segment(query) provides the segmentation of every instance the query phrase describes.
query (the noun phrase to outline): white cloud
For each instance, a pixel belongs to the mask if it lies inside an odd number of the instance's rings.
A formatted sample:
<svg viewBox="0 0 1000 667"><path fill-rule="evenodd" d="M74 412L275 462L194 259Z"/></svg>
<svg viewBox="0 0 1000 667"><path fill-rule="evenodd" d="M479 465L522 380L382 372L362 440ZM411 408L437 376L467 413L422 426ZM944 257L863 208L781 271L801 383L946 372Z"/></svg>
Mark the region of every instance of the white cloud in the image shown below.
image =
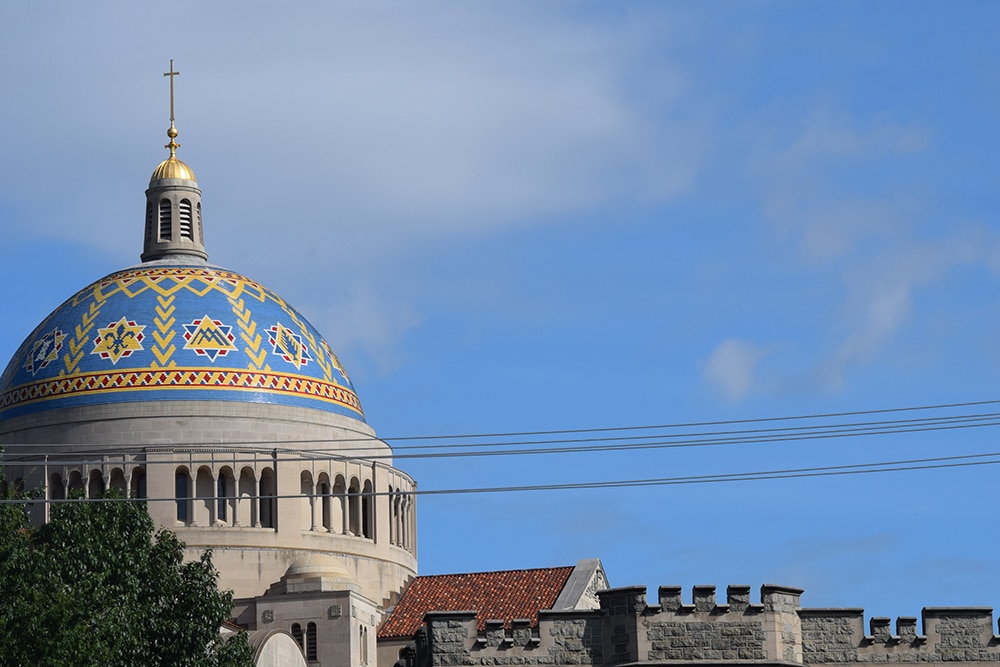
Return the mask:
<svg viewBox="0 0 1000 667"><path fill-rule="evenodd" d="M703 374L706 381L715 389L731 400L743 399L755 386L757 365L764 355L763 349L745 340L731 338L717 345L705 364Z"/></svg>
<svg viewBox="0 0 1000 667"><path fill-rule="evenodd" d="M773 240L791 245L791 254L803 275L842 288L838 299L825 306L831 326L806 344L814 361L798 372L785 368L786 378L773 378L768 386L843 389L849 371L873 362L886 350L902 328L915 316L915 298L920 292L946 278L955 267L971 264L995 265L1000 239L996 233L946 221L928 221L928 196L906 180L908 161L930 147L930 133L919 125L903 123L881 116L860 120L825 108L806 115L803 122L760 134L766 138L750 168L758 185L762 216L775 233Z"/></svg>
<svg viewBox="0 0 1000 667"><path fill-rule="evenodd" d="M799 124L793 124L792 135L761 133L770 142L758 148L757 158L752 164L753 175L760 187L762 211L779 235L794 242L805 261L824 264L849 256L862 243L899 234L907 219L922 206L921 194L883 178L896 170L898 160L923 150L928 146L929 132L922 127L900 123L886 117L858 121L844 114L824 108L808 114Z"/></svg>
<svg viewBox="0 0 1000 667"><path fill-rule="evenodd" d="M866 127L857 127L858 123L847 115L825 107L815 111L803 120L800 126L801 130L790 145L779 157L780 161L787 162L793 169L804 161L870 157L884 154L913 153L924 150L928 145L929 133L920 127L903 125L889 117L879 116L871 120Z"/></svg>
<svg viewBox="0 0 1000 667"><path fill-rule="evenodd" d="M366 285L351 285L347 293L337 292L312 296L315 300L303 303L302 312L314 314L309 319L322 333L338 355L363 360L365 366L380 374L391 372L402 362L398 343L406 333L422 324L423 318L414 306L399 297ZM361 369L348 365L348 373L358 373Z"/></svg>
<svg viewBox="0 0 1000 667"><path fill-rule="evenodd" d="M188 22L185 31L147 31L159 18L154 11L91 8L86 23L98 32L76 31L70 6L66 20L55 24L23 18L25 29L0 52L14 53L37 39L84 51L88 70L105 74L89 78L47 60L31 61L7 87L14 96L32 95L33 103L0 110L0 121L30 130L12 139L11 151L26 158L0 170L0 195L17 196L18 188L51 181L52 169L77 144L87 156L87 169L76 169L68 186L81 192L104 188L110 182L137 182L165 155L166 87L160 76L168 52L183 75L177 81L181 157L193 165L205 194L206 210L224 211L242 235L268 233L279 215L316 243L347 245L368 256L431 238L531 224L619 201L658 202L686 189L699 169L705 133L670 116L686 91L681 69L655 55L670 32L640 20L610 20L597 31L591 18L528 4L412 6L404 4L294 8L278 13L263 5L220 3L197 7L198 20ZM81 225L68 209L63 226L50 231L83 240L112 238L121 221L95 215L94 225ZM637 69L648 72L641 87L633 81ZM149 38L136 50L139 30ZM146 165L137 177L133 164Z"/></svg>
<svg viewBox="0 0 1000 667"><path fill-rule="evenodd" d="M845 372L856 366L868 362L885 348L913 314L915 294L942 279L958 267L976 264L989 266L1000 247L1000 238L990 231L962 229L943 240L931 243L909 240L896 247L878 254L875 259L852 266L847 273L848 293L842 312L847 332L833 353L818 364L819 375L828 387L837 388L843 386Z"/></svg>

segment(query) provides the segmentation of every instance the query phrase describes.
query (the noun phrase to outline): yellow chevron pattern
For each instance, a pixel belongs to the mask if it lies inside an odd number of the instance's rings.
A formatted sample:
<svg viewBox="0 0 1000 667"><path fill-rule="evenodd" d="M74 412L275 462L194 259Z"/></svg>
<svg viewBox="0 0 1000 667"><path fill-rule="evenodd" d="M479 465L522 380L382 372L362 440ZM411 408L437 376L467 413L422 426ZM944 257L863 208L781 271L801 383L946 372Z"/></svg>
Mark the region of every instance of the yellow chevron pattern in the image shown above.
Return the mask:
<svg viewBox="0 0 1000 667"><path fill-rule="evenodd" d="M252 313L243 299L229 298L229 302L237 319L237 325L240 330L240 337L245 344L244 351L251 362L249 366L252 370L270 370L265 363L267 348L262 346L263 336L257 332L257 324L252 318Z"/></svg>
<svg viewBox="0 0 1000 667"><path fill-rule="evenodd" d="M86 353L84 349L89 340L89 335L104 303L104 299L94 299L86 311L82 313L80 323L75 326L74 335L69 342L69 352L65 354L63 358L65 369L60 371L59 375L70 375L76 373L80 362Z"/></svg>
<svg viewBox="0 0 1000 667"><path fill-rule="evenodd" d="M172 328L176 321L174 301L174 294L165 295L158 295L155 310L153 338L155 344L150 348L156 359L150 366L154 368L175 367L177 362L170 360L176 349L176 345L171 342L177 333Z"/></svg>

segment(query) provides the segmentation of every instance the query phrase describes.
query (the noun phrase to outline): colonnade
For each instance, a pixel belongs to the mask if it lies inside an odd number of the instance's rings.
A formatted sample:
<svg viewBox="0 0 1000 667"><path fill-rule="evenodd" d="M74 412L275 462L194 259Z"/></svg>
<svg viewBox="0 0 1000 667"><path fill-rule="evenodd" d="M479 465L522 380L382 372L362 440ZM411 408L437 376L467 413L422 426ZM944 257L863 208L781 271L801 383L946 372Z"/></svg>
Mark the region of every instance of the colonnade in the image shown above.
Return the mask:
<svg viewBox="0 0 1000 667"><path fill-rule="evenodd" d="M302 531L339 534L375 540L376 509L380 507L387 511L389 543L412 552L415 545L415 512L412 492L390 485L388 492L376 493L373 480L363 474L372 470L367 466L359 466L358 474L349 474L321 472L314 479L312 470L301 470L299 478L300 527ZM274 468L265 466L257 470L249 466L241 468L238 479L231 466L221 466L215 473L209 465L200 466L193 477L188 467L181 465L175 469L175 498L178 524L189 526L248 526L278 529L278 503L290 502L292 494L279 490ZM407 483L402 479L397 479L396 484Z"/></svg>
<svg viewBox="0 0 1000 667"><path fill-rule="evenodd" d="M303 465L299 460L281 461L269 456L266 460L243 466L216 464L189 465L168 461L148 461L110 464L105 462L72 466L46 463L46 498L58 501L74 497L97 498L112 490L130 498L147 499L147 467L155 463L157 469L173 463L173 517L178 527L246 527L278 530L279 506L298 500L302 531L343 535L376 540L376 513L386 517L387 534L380 536L393 545L411 552L415 550L415 503L412 480L395 470L360 461L341 465L345 472L321 471L316 475L314 466L300 471L298 490L279 489L276 465ZM376 491L373 478L376 471L382 471L388 476L386 490ZM12 482L23 486L26 482L18 477ZM157 513L162 517L170 515L161 511ZM40 483L28 481L34 487Z"/></svg>
<svg viewBox="0 0 1000 667"><path fill-rule="evenodd" d="M108 490L114 490L127 497L138 498L146 498L146 470L140 466L131 466L126 470L120 467L111 468L108 480L101 469L91 469L85 476L82 470L71 470L65 477L59 472L53 472L48 476L47 497L53 500L63 500L70 497L95 498L103 496Z"/></svg>

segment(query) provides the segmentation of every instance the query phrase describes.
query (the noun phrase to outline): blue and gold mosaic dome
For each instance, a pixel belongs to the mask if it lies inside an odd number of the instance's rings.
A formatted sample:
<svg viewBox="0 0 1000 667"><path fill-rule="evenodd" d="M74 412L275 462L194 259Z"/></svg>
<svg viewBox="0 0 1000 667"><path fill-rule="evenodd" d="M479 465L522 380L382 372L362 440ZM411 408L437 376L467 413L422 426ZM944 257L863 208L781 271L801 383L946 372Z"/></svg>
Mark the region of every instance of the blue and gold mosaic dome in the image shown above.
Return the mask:
<svg viewBox="0 0 1000 667"><path fill-rule="evenodd" d="M116 272L87 286L55 310L24 341L0 377L0 419L58 408L139 401L201 400L269 403L318 409L364 421L362 409L351 382L332 349L310 323L274 292L239 274L202 263L169 262L164 259Z"/></svg>

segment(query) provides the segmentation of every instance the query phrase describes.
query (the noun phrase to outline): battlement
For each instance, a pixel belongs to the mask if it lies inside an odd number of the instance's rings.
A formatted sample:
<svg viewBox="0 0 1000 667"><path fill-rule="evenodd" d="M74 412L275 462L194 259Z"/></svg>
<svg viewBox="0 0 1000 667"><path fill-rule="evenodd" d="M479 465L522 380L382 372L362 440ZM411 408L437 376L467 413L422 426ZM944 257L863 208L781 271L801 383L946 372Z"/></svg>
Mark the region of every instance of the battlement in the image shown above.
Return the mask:
<svg viewBox="0 0 1000 667"><path fill-rule="evenodd" d="M626 609L641 609L646 613L670 613L680 615L700 613L719 615L731 613L738 614L755 614L767 611L787 611L799 608L799 601L803 591L795 588L767 584L761 587L761 604L751 604L751 587L747 585L731 585L727 587L725 604L718 604L716 600L716 587L712 585L696 585L692 587L692 604L684 604L682 600L682 586L661 586L658 590L658 605L646 605L646 589L642 587L632 587L609 589L598 593L601 601L601 608L613 614L622 612Z"/></svg>
<svg viewBox="0 0 1000 667"><path fill-rule="evenodd" d="M916 616L897 617L894 628L889 617L871 617L866 633L863 608L800 608L801 589L768 584L760 587L759 603L752 602L750 585L728 585L725 603L718 603L715 585L693 585L689 602L684 601L680 586L660 586L657 591L657 604L648 604L646 588L638 586L599 590L599 609L539 611L537 628L528 620L487 620L480 631L476 611L432 612L425 617L426 649L421 667L445 667L451 665L584 665L601 666L622 664L696 662L704 664L753 663L760 665L815 665L841 663L1000 663L1000 644L991 607L923 608L920 635Z"/></svg>
<svg viewBox="0 0 1000 667"><path fill-rule="evenodd" d="M922 612L923 635L918 632L917 617L897 617L893 634L891 618L885 617L871 617L866 634L864 624L864 610L859 608L835 609L803 609L799 611L806 663L842 662L1000 662L1000 639L995 632L993 610L988 607L925 607Z"/></svg>

